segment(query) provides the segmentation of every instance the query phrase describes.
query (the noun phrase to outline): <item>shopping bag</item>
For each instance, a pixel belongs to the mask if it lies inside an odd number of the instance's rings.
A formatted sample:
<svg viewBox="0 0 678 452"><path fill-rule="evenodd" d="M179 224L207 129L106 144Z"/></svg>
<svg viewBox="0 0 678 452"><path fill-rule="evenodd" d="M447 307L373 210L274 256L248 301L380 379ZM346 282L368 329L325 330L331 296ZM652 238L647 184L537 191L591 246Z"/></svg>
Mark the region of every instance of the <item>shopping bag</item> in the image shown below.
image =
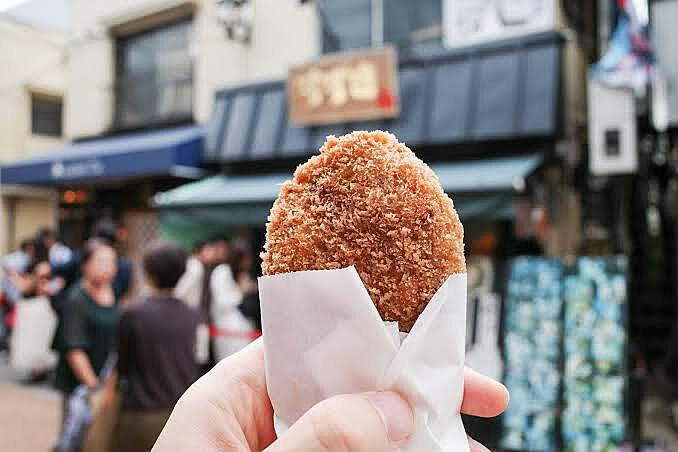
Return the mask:
<svg viewBox="0 0 678 452"><path fill-rule="evenodd" d="M52 341L57 325L57 319L51 308L49 301L46 297L37 297L18 301L16 305L16 318L10 342L10 364L12 368L21 372L44 371L53 368L57 361L57 356L51 348Z"/></svg>
<svg viewBox="0 0 678 452"><path fill-rule="evenodd" d="M92 412L89 401L90 389L83 385L79 385L71 394L66 402L67 406L66 417L63 428L57 441L55 448L55 452L76 452L79 450L88 427L92 419Z"/></svg>
<svg viewBox="0 0 678 452"><path fill-rule="evenodd" d="M81 384L72 392L67 401L67 411L63 429L60 434L54 449L56 452L97 451L108 451L108 449L86 449L86 443L90 440L91 447L99 447L99 443L94 442L102 438L101 442L106 443L106 433L111 420L107 420L106 414L101 416L103 420L100 427L96 427L94 436L89 439L89 431L93 424L97 411L105 410L108 404L94 402L105 393L104 389L115 385L115 380L110 381L117 358L116 354L111 354L104 365L99 375L100 384L97 388L91 389ZM108 442L109 444L113 429L111 427ZM108 400L103 397L102 402ZM116 401L110 404L115 405Z"/></svg>

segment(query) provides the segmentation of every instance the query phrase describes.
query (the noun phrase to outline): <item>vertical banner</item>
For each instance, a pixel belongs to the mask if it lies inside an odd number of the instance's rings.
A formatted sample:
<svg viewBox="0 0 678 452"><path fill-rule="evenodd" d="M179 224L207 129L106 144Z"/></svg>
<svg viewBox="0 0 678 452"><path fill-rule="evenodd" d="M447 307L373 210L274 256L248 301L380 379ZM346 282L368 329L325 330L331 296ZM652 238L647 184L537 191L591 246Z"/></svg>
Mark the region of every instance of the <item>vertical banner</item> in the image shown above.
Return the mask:
<svg viewBox="0 0 678 452"><path fill-rule="evenodd" d="M504 424L502 445L505 449L546 451L555 449L557 433L557 414L559 407L562 324L561 319L562 309L561 284L563 271L561 263L554 259L520 257L511 261L509 279L505 303L505 336L504 341L505 365L504 382L511 394L511 402L503 417Z"/></svg>
<svg viewBox="0 0 678 452"><path fill-rule="evenodd" d="M584 257L577 260L575 265L567 269L563 287L565 310L564 334L565 356L564 389L562 425L563 438L566 451L598 450L602 451L615 450L624 438L624 419L625 345L626 341L624 308L626 299L626 260L622 257Z"/></svg>
<svg viewBox="0 0 678 452"><path fill-rule="evenodd" d="M511 393L511 402L503 418L502 446L509 450L547 451L561 447L565 451L617 451L624 438L625 415L626 293L626 259L619 257L580 257L573 263L564 264L558 260L539 257L520 257L511 261L505 305L505 326L504 347L505 365L504 382Z"/></svg>

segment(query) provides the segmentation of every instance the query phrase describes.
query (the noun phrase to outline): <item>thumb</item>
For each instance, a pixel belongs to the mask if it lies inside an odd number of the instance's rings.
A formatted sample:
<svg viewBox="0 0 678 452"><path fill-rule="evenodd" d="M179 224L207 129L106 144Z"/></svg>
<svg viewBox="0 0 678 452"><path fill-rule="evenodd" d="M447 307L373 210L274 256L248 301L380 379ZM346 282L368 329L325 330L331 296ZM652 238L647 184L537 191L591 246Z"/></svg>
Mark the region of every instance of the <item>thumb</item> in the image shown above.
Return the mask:
<svg viewBox="0 0 678 452"><path fill-rule="evenodd" d="M382 451L395 449L411 435L414 425L413 414L408 404L395 392L386 391L360 394L340 395L325 400L317 404L306 413L284 434L265 451L270 452L288 452L301 450L311 452L343 451L347 452L370 451Z"/></svg>

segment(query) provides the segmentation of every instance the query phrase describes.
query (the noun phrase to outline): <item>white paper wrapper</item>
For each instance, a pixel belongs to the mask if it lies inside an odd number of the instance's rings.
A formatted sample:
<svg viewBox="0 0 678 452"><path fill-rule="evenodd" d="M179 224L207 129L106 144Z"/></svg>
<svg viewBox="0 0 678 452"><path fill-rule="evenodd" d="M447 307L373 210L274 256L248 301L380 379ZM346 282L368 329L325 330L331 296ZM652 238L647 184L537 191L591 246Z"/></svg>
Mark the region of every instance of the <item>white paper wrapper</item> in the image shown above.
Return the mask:
<svg viewBox="0 0 678 452"><path fill-rule="evenodd" d="M280 435L315 404L334 395L379 390L394 390L405 396L415 411L415 433L400 450L406 452L448 451L461 452L470 450L460 415L463 387L466 293L466 274L452 275L435 294L408 334L401 337L396 323L382 321L354 267L336 270L295 272L259 278L267 384L274 411L276 433Z"/></svg>

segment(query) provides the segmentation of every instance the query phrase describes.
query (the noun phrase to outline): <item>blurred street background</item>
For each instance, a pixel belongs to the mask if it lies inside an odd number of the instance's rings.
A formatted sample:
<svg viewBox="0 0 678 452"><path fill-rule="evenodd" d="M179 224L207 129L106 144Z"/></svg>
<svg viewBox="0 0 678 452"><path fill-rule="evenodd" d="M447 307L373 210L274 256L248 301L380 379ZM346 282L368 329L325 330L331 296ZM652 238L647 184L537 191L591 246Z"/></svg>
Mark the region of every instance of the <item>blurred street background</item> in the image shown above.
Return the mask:
<svg viewBox="0 0 678 452"><path fill-rule="evenodd" d="M8 364L8 358L6 354L0 353L0 406L0 421L3 425L0 446L23 452L46 450L50 450L59 430L60 415L59 395L48 384L30 385L23 384L22 375L14 371Z"/></svg>
<svg viewBox="0 0 678 452"><path fill-rule="evenodd" d="M465 418L468 431L496 451L678 451L678 38L678 0L0 0L0 450L50 451L61 437L63 402L80 383L94 388L107 378L105 359L112 344L124 344L135 353L147 344L116 331L120 311L130 308L142 316L141 300L181 300L208 327L203 354L171 365L196 367L196 375L261 334L257 285L267 215L281 184L331 136L358 130L390 130L434 170L464 222L468 272L467 364L503 382L511 392L511 405L501 417L488 420ZM75 322L72 299L99 307ZM76 371L72 351L85 352L90 372ZM112 273L89 265L110 255L116 259ZM174 398L135 410L171 411ZM157 364L128 361L121 347L121 361L130 369ZM175 307L165 315L183 318L192 329L191 317ZM178 263L160 275L152 261ZM160 239L184 248L186 256L172 247L156 249ZM107 344L101 351L88 348L94 342ZM182 341L157 333L159 341Z"/></svg>

